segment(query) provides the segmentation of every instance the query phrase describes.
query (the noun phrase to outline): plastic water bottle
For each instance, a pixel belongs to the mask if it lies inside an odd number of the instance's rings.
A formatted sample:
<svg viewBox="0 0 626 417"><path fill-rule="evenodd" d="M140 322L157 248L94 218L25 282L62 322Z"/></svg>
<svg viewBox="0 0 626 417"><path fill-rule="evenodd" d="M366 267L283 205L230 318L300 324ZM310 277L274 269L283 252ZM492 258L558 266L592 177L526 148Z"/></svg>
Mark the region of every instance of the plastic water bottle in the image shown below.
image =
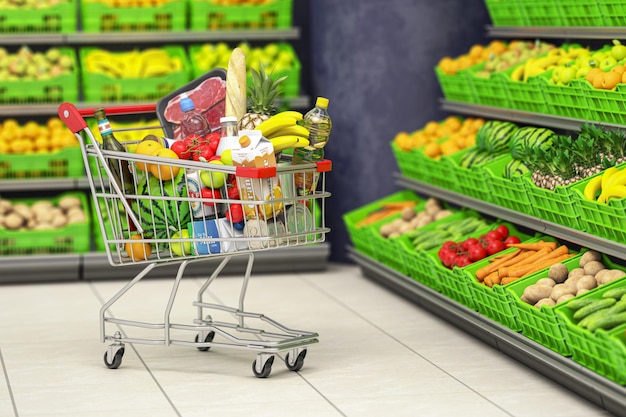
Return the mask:
<svg viewBox="0 0 626 417"><path fill-rule="evenodd" d="M332 126L332 122L328 110L329 99L322 97L318 97L316 101L315 107L306 114L303 119L303 126L309 130L309 146L295 149L292 158L292 164L298 164L314 162L324 159L324 148L328 142ZM308 195L315 191L319 174L311 172L294 174L294 180L296 189L299 195Z"/></svg>
<svg viewBox="0 0 626 417"><path fill-rule="evenodd" d="M182 136L183 139L190 135L195 134L203 137L211 133L211 128L206 118L196 110L193 101L184 92L181 96L180 107L183 113L183 117L180 124Z"/></svg>
<svg viewBox="0 0 626 417"><path fill-rule="evenodd" d="M235 147L238 141L238 137L237 118L232 116L227 116L220 118L221 129L219 146L216 151L216 155L221 156L224 151L228 149Z"/></svg>

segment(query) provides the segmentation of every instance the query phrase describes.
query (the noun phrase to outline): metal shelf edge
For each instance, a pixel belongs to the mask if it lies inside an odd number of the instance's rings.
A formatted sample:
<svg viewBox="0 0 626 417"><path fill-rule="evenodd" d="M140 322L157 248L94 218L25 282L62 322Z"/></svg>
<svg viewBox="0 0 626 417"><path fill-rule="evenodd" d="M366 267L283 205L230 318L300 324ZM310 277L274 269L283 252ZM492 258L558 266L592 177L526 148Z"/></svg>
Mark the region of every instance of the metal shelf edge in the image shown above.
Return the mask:
<svg viewBox="0 0 626 417"><path fill-rule="evenodd" d="M0 180L0 192L15 192L47 190L80 190L89 189L89 183L87 177L83 177L79 178L42 178L24 179L16 180L12 179L8 180Z"/></svg>
<svg viewBox="0 0 626 417"><path fill-rule="evenodd" d="M486 343L499 350L506 353L514 359L560 384L598 406L620 417L626 417L626 388L607 379L563 356L485 317L474 311L470 310L439 293L398 272L367 257L348 246L348 256L361 267L365 276L378 282Z"/></svg>
<svg viewBox="0 0 626 417"><path fill-rule="evenodd" d="M626 27L599 27L595 26L587 27L532 27L500 26L486 25L487 35L491 37L518 38L553 38L586 39L618 39L623 38L626 34Z"/></svg>

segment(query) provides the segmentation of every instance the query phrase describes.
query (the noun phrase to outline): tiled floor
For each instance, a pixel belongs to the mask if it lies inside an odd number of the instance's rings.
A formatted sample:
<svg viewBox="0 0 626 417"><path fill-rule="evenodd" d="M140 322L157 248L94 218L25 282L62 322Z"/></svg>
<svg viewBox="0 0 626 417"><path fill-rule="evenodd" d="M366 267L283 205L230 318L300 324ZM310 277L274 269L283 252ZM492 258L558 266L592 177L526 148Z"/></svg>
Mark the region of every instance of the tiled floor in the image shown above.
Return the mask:
<svg viewBox="0 0 626 417"><path fill-rule="evenodd" d="M254 377L251 368L256 353L244 350L212 348L208 353L184 346L127 345L122 365L116 370L108 370L101 361L107 345L99 342L98 312L101 304L125 284L119 281L14 285L0 286L0 367L0 417L84 417L107 416L157 417L232 416L396 416L512 416L589 417L610 415L583 399L362 276L357 266L331 264L326 272L290 275L252 275L245 309L263 313L290 327L319 332L320 343L310 346L301 372L290 372L278 357L267 380ZM161 323L173 279L145 279L111 309L113 317ZM203 279L183 279L172 313L172 322L191 323L197 311L191 305ZM209 297L227 304L236 304L241 280L233 275L217 279L210 288ZM125 327L128 337L160 337L150 330ZM176 335L191 341L195 335L187 331Z"/></svg>

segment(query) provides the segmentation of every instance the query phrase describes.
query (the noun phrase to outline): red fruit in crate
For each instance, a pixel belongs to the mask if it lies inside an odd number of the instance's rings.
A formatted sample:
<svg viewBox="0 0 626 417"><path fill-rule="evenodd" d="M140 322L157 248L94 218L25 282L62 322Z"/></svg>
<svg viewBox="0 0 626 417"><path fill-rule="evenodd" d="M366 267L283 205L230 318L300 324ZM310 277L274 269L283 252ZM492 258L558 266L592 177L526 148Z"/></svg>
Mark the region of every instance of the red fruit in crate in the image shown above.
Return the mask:
<svg viewBox="0 0 626 417"><path fill-rule="evenodd" d="M226 213L226 218L232 223L239 223L243 221L244 217L243 212L243 208L241 204L230 204L230 205Z"/></svg>
<svg viewBox="0 0 626 417"><path fill-rule="evenodd" d="M499 225L495 230L501 234L503 239L507 238L509 235L509 229L504 225Z"/></svg>
<svg viewBox="0 0 626 417"><path fill-rule="evenodd" d="M483 259L487 256L487 252L485 248L484 248L479 244L477 244L472 246L468 249L468 253L469 259L473 262Z"/></svg>
<svg viewBox="0 0 626 417"><path fill-rule="evenodd" d="M238 200L240 199L240 195L238 187L236 182L232 183L228 183L227 186L227 194L229 199Z"/></svg>
<svg viewBox="0 0 626 417"><path fill-rule="evenodd" d="M469 238L465 240L461 245L464 250L469 250L472 246L479 245L480 245L480 243L478 239L474 238Z"/></svg>
<svg viewBox="0 0 626 417"><path fill-rule="evenodd" d="M220 137L221 139L220 134L219 132L213 132L205 136L205 138L204 138L207 143L217 142L219 145Z"/></svg>
<svg viewBox="0 0 626 417"><path fill-rule="evenodd" d="M488 232L487 233L485 238L489 243L489 241L496 240L500 241L504 239L507 236L502 236L500 232L496 230L492 230Z"/></svg>
<svg viewBox="0 0 626 417"><path fill-rule="evenodd" d="M499 252L505 249L506 249L506 247L504 243L500 240L493 240L488 243L488 244L485 249L487 253L489 256Z"/></svg>
<svg viewBox="0 0 626 417"><path fill-rule="evenodd" d="M204 144L202 146L201 144L193 154L193 160L196 161L209 161L215 154L214 150L211 149L208 145Z"/></svg>
<svg viewBox="0 0 626 417"><path fill-rule="evenodd" d="M457 255L454 261L454 266L461 267L467 266L471 264L472 262L469 256L467 255Z"/></svg>
<svg viewBox="0 0 626 417"><path fill-rule="evenodd" d="M187 145L182 141L176 141L170 145L170 149L176 153L178 155L179 159L187 160L191 159L191 154L188 149Z"/></svg>
<svg viewBox="0 0 626 417"><path fill-rule="evenodd" d="M201 195L202 199L212 200L217 199L221 199L221 193L219 189L214 189L214 190L207 188L202 188L201 191ZM204 206L205 205L212 206L218 203L214 201L203 201Z"/></svg>
<svg viewBox="0 0 626 417"><path fill-rule="evenodd" d="M516 236L510 236L506 238L503 243L506 245L512 244L516 244L521 243L521 240Z"/></svg>

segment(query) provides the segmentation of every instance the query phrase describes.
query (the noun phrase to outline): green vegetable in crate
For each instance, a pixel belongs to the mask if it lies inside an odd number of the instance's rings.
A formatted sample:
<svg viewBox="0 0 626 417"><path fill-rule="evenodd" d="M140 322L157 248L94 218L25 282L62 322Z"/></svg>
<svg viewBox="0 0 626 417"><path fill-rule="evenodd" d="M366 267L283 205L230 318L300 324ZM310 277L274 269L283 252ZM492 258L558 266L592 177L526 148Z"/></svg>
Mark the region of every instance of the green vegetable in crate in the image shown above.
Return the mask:
<svg viewBox="0 0 626 417"><path fill-rule="evenodd" d="M431 230L417 230L406 235L410 238L415 249L421 251L429 250L440 246L445 242L451 240L455 241L460 239L464 236L472 233L489 225L486 221L480 218L473 217L469 217L464 219L446 222L439 225L435 228Z"/></svg>
<svg viewBox="0 0 626 417"><path fill-rule="evenodd" d="M521 161L517 159L513 159L505 166L503 176L506 178L511 178L522 175L529 171L528 166Z"/></svg>
<svg viewBox="0 0 626 417"><path fill-rule="evenodd" d="M509 144L509 151L514 159L525 161L528 156L528 148L539 148L545 151L552 146L552 139L556 134L550 129L527 126L519 129L512 134Z"/></svg>
<svg viewBox="0 0 626 417"><path fill-rule="evenodd" d="M476 144L477 148L490 153L500 153L508 149L510 140L512 136L518 129L516 125L510 122L494 120L489 120L476 132Z"/></svg>
<svg viewBox="0 0 626 417"><path fill-rule="evenodd" d="M144 231L144 237L152 237L158 239L166 239L171 238L173 234L185 229L191 220L190 205L187 201L159 199L158 197L187 197L186 177L183 169L171 181L162 181L155 177L150 175L141 180L137 187L137 195L157 197L157 199L141 198L132 201L133 210L139 220Z"/></svg>

